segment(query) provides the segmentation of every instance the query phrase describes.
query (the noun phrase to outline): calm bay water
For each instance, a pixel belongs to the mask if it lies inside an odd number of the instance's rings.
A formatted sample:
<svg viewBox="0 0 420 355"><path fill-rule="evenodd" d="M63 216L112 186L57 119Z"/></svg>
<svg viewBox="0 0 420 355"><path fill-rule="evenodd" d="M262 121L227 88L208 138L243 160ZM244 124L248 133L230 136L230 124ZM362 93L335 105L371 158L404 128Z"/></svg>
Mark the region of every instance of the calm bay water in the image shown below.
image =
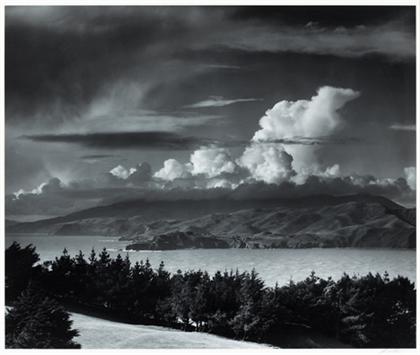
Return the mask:
<svg viewBox="0 0 420 355"><path fill-rule="evenodd" d="M416 254L414 250L383 249L355 249L351 248L333 249L313 248L315 249L206 249L163 251L132 251L128 252L131 262L149 259L153 267L157 268L160 262L164 261L167 270L171 272L200 269L205 270L212 274L218 270L229 270L250 271L253 267L265 281L267 285L274 285L277 281L281 286L290 280L299 281L308 276L313 269L318 276L326 278L330 276L337 280L343 273L363 275L370 272L383 274L386 270L392 276L403 275L415 282L416 276ZM75 255L80 249L88 257L92 248L98 253L105 247L113 258L119 253L124 256L128 253L124 249L127 243L111 237L85 236L68 236L62 237L42 235L15 234L6 236L6 248L15 240L24 246L30 243L34 245L42 260L51 260L60 255L65 247L71 255Z"/></svg>

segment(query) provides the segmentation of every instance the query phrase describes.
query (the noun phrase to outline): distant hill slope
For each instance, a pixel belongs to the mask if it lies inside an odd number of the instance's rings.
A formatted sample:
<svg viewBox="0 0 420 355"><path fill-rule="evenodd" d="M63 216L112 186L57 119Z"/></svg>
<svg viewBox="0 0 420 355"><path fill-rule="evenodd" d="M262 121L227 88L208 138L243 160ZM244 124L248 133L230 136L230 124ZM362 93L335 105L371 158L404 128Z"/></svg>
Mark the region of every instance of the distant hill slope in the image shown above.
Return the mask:
<svg viewBox="0 0 420 355"><path fill-rule="evenodd" d="M5 219L5 227L6 229L10 227L11 226L18 224L20 223L18 222L13 220L7 219Z"/></svg>
<svg viewBox="0 0 420 355"><path fill-rule="evenodd" d="M383 197L366 195L335 196L319 195L301 198L277 200L200 200L156 201L150 202L142 200L121 202L116 204L88 209L61 217L27 223L12 224L7 226L7 232L32 233L47 233L57 235L103 235L118 236L134 242L127 248L136 249L222 248L234 247L241 248L292 248L315 247L370 247L415 248L415 209L407 209Z"/></svg>

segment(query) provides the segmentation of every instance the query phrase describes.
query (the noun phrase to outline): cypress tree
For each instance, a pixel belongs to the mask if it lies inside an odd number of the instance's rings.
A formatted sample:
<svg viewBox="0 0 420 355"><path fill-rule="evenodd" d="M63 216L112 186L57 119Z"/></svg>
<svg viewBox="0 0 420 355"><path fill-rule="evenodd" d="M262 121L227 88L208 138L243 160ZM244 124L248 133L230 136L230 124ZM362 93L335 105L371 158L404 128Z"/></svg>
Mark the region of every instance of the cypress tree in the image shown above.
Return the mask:
<svg viewBox="0 0 420 355"><path fill-rule="evenodd" d="M71 328L72 322L69 315L61 305L37 291L31 286L14 302L13 306L6 315L6 348L64 348L73 349L80 348L80 345L73 341L73 338L78 335L78 331Z"/></svg>

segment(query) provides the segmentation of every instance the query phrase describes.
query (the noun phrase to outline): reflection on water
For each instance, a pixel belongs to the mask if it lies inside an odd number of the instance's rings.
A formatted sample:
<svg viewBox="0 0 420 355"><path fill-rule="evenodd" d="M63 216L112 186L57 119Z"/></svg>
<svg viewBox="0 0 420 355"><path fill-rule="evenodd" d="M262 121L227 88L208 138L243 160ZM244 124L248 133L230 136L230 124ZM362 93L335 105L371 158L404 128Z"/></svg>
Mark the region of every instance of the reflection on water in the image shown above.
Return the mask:
<svg viewBox="0 0 420 355"><path fill-rule="evenodd" d="M350 248L332 249L207 249L162 251L129 251L129 257L132 262L149 259L153 267L158 267L160 262L164 261L168 271L199 269L206 270L211 274L219 270L230 270L249 271L254 267L268 285L273 285L277 282L281 285L291 280L299 281L307 277L312 270L320 277L329 277L338 278L345 272L351 275L356 274L362 275L370 272L383 274L386 270L391 276L404 275L415 281L415 274L416 254L414 250L384 249L354 249ZM30 243L35 245L42 261L53 259L61 254L65 247L72 256L81 249L87 259L92 247L98 253L105 246L113 258L119 253L126 256L124 249L127 243L114 238L107 238L103 236L68 236L64 237L40 235L20 235L16 234L6 236L6 247L15 240L24 246Z"/></svg>

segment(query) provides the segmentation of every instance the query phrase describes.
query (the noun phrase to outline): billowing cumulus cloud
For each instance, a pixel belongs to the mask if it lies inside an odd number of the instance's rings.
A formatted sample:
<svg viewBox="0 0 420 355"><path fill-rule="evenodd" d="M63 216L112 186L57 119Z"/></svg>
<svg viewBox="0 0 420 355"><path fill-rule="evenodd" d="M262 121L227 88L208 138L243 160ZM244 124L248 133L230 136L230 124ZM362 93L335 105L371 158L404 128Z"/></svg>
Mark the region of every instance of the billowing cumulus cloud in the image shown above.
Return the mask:
<svg viewBox="0 0 420 355"><path fill-rule="evenodd" d="M190 158L191 174L196 175L203 174L210 178L212 178L220 175L223 173L234 173L236 166L229 153L227 149L221 148L212 147L210 148L202 148L193 152Z"/></svg>
<svg viewBox="0 0 420 355"><path fill-rule="evenodd" d="M342 119L340 115L339 110L348 102L357 98L361 94L351 89L337 88L328 86L324 86L319 89L316 95L309 100L303 100L291 101L283 100L277 103L270 109L266 113L259 121L261 129L256 132L252 139L255 142L273 141L277 140L298 138L302 137L309 138L327 137L333 135L339 128L342 123ZM293 158L293 167L298 173L308 175L322 173L318 158L316 154L318 147L315 145L288 145L284 148ZM329 167L323 167L324 170Z"/></svg>
<svg viewBox="0 0 420 355"><path fill-rule="evenodd" d="M405 175L407 183L410 187L412 190L416 190L416 167L406 167L404 170Z"/></svg>
<svg viewBox="0 0 420 355"><path fill-rule="evenodd" d="M164 166L154 174L154 177L158 178L163 180L172 181L176 179L185 178L189 176L190 174L189 169L183 164L179 162L175 159L169 159L164 162Z"/></svg>
<svg viewBox="0 0 420 355"><path fill-rule="evenodd" d="M238 160L239 165L245 167L250 173L253 178L258 181L263 181L267 183L278 183L289 180L295 173L292 167L293 157L285 151L282 145L276 144L260 144L254 143L245 149L244 153Z"/></svg>
<svg viewBox="0 0 420 355"><path fill-rule="evenodd" d="M189 163L183 164L175 159L169 159L164 162L164 167L153 175L157 178L168 181L190 177L200 176L209 179L220 176L223 174L234 174L238 167L234 161L226 148L210 146L211 147L202 147L191 154ZM211 186L215 186L212 182Z"/></svg>
<svg viewBox="0 0 420 355"><path fill-rule="evenodd" d="M298 137L318 137L327 135L333 131L340 123L340 117L337 111L341 108L348 102L358 97L359 93L351 89L338 88L327 86L323 86L318 90L317 95L313 96L310 100L303 100L291 101L283 100L274 105L272 109L267 110L266 115L261 118L259 122L261 129L254 134L253 141L261 141L276 139Z"/></svg>

